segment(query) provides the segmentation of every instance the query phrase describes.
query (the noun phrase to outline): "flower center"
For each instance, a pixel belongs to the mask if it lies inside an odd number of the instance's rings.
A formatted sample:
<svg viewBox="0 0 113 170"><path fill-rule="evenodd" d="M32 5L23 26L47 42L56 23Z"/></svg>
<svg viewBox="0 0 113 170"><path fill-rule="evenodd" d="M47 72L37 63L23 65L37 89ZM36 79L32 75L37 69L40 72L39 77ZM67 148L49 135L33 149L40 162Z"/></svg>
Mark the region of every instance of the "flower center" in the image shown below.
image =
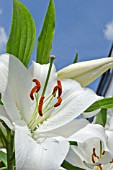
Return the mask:
<svg viewBox="0 0 113 170"><path fill-rule="evenodd" d="M41 87L41 83L37 79L33 79L33 82L36 84L32 89L30 93L30 97L33 101L35 96L36 104L35 109L33 114L31 120L28 125L31 130L35 130L37 127L37 125L42 124L44 120L48 119L51 116L52 112L51 113L49 112L52 108L57 107L61 104L62 100L61 96L62 94L62 85L60 80L57 80L57 84L53 89L52 95L51 93L50 96L49 96L45 98L45 94L49 79L52 67L53 62L55 58L54 56L50 56L50 63L47 75L44 86L42 92L41 96L39 99L39 95L38 93ZM53 102L53 100L57 95L57 102Z"/></svg>
<svg viewBox="0 0 113 170"><path fill-rule="evenodd" d="M62 91L62 85L60 80L57 81L57 85L53 88L53 90L52 94L48 97L46 98L43 96L40 97L39 102L38 99L38 93L41 87L40 83L37 79L33 79L33 82L37 83L36 84L32 89L30 93L30 97L33 101L34 100L34 96L35 96L36 102L36 106L31 120L29 124L30 128L33 129L35 128L38 123L41 123L50 116L51 116L49 112L49 114L46 113L50 110L55 107L58 107L62 102L62 97L61 99ZM52 102L53 98L54 98L57 97L57 101L57 102L51 105L50 105ZM44 103L45 105L44 110L43 107ZM57 96L56 95L57 93ZM40 118L41 117L43 118Z"/></svg>
<svg viewBox="0 0 113 170"><path fill-rule="evenodd" d="M96 153L96 149L94 148L93 147L92 159L93 164L94 163L103 156L104 156L105 152L106 151L102 151L102 152L99 157ZM98 166L97 164L98 169L103 170L102 165L103 164L99 164ZM112 159L110 163L113 163L113 159Z"/></svg>

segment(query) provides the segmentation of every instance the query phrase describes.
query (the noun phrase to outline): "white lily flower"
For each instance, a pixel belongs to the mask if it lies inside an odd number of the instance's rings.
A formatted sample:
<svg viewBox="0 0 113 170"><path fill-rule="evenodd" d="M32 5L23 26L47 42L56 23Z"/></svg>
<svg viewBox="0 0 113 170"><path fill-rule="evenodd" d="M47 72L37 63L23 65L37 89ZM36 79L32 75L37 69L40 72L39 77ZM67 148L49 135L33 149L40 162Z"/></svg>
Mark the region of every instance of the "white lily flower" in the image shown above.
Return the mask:
<svg viewBox="0 0 113 170"><path fill-rule="evenodd" d="M74 126L76 121L72 120L85 111L91 104L100 99L92 90L82 88L78 82L71 80L66 80L58 81L56 71L53 64L46 91L44 91L45 87L45 83L49 67L50 69L50 64L45 65L41 65L34 62L28 71L19 60L15 57L8 54L4 54L0 56L0 92L2 96L1 101L2 99L3 105L0 106L0 117L10 128L15 130L15 144L16 166L16 170L32 170L38 170L36 169L45 170L56 170L60 169L60 166L67 154L69 149L69 144L65 138L73 134L74 127L66 132L63 136L60 132L60 129L63 133L65 128L71 127L71 122ZM88 122L83 122L84 127ZM44 97L42 94L44 93Z"/></svg>
<svg viewBox="0 0 113 170"><path fill-rule="evenodd" d="M70 150L66 158L67 161L73 165L84 169L87 170L92 170L90 169L97 170L112 170L113 168L113 147L112 143L113 139L113 130L112 132L108 131L105 132L105 130L101 125L93 124L88 124L88 125L81 129L69 138L69 140L78 142L78 146L72 146L71 145Z"/></svg>
<svg viewBox="0 0 113 170"><path fill-rule="evenodd" d="M87 61L83 62L79 62L79 63L72 64L64 68L59 71L58 72L58 78L61 79L69 79L67 78L72 79L77 81L82 85L80 86L84 87L91 83L92 82L101 75L105 72L110 68L113 67L113 57L109 57L111 58L105 58L94 60Z"/></svg>

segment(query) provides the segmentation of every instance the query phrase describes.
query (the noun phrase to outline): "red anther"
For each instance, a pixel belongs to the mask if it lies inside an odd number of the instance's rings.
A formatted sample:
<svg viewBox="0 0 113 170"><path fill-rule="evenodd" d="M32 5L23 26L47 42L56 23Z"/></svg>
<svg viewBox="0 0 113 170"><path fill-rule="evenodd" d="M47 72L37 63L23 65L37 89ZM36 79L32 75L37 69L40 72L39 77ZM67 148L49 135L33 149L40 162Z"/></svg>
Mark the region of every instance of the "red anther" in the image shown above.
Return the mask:
<svg viewBox="0 0 113 170"><path fill-rule="evenodd" d="M106 154L105 153L105 151L103 151L102 155Z"/></svg>
<svg viewBox="0 0 113 170"><path fill-rule="evenodd" d="M37 86L38 91L39 91L41 86L39 81L37 79L33 79L33 82L35 82Z"/></svg>
<svg viewBox="0 0 113 170"><path fill-rule="evenodd" d="M101 164L97 165L100 169L101 170L103 169Z"/></svg>
<svg viewBox="0 0 113 170"><path fill-rule="evenodd" d="M94 155L92 153L92 162L95 163Z"/></svg>
<svg viewBox="0 0 113 170"><path fill-rule="evenodd" d="M53 96L58 89L58 97L60 97L62 93L62 88L61 81L59 79L57 82L57 86L54 87L52 94L53 94Z"/></svg>
<svg viewBox="0 0 113 170"><path fill-rule="evenodd" d="M95 148L93 148L93 155L97 158L99 159L99 156L96 155Z"/></svg>
<svg viewBox="0 0 113 170"><path fill-rule="evenodd" d="M36 92L37 94L38 92L39 91L41 86L39 81L37 79L33 79L33 82L37 83L35 84L37 85L33 87L30 93L30 96L32 100L34 100L34 96L32 95Z"/></svg>
<svg viewBox="0 0 113 170"><path fill-rule="evenodd" d="M58 107L61 103L62 102L62 98L60 97L58 97L58 101L57 102L54 106L54 107Z"/></svg>
<svg viewBox="0 0 113 170"><path fill-rule="evenodd" d="M33 95L36 91L37 93L37 85L33 87L30 93L30 96L32 100L34 100L34 96Z"/></svg>
<svg viewBox="0 0 113 170"><path fill-rule="evenodd" d="M60 80L58 80L57 83L59 88L58 91L58 96L60 97L62 93L62 85Z"/></svg>
<svg viewBox="0 0 113 170"><path fill-rule="evenodd" d="M113 163L113 159L112 159L110 163Z"/></svg>
<svg viewBox="0 0 113 170"><path fill-rule="evenodd" d="M42 96L39 101L39 103L38 112L40 116L43 116L42 110L44 99L46 97Z"/></svg>
<svg viewBox="0 0 113 170"><path fill-rule="evenodd" d="M55 94L58 89L59 89L58 86L55 86L52 93L54 96L55 98Z"/></svg>

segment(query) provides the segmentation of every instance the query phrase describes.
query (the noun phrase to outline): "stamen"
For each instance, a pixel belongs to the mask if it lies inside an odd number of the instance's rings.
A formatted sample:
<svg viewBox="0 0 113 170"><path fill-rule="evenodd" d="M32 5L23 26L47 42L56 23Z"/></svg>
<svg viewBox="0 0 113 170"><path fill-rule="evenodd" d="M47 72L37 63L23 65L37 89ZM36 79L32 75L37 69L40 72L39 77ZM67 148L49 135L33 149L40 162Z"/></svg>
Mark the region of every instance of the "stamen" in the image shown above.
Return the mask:
<svg viewBox="0 0 113 170"><path fill-rule="evenodd" d="M101 170L103 169L101 164L97 165L100 169Z"/></svg>
<svg viewBox="0 0 113 170"><path fill-rule="evenodd" d="M56 92L58 89L58 97L60 97L62 93L62 88L61 81L59 79L57 82L57 86L55 86L52 93L54 96L55 97Z"/></svg>
<svg viewBox="0 0 113 170"><path fill-rule="evenodd" d="M105 153L105 151L103 151L102 155L106 154Z"/></svg>
<svg viewBox="0 0 113 170"><path fill-rule="evenodd" d="M30 93L30 96L32 100L34 100L34 96L33 95L36 91L37 93L37 85L33 87Z"/></svg>
<svg viewBox="0 0 113 170"><path fill-rule="evenodd" d="M38 112L40 116L43 116L42 110L44 99L46 97L42 96L39 101Z"/></svg>
<svg viewBox="0 0 113 170"><path fill-rule="evenodd" d="M33 87L30 93L30 96L32 100L34 100L34 96L32 95L36 92L37 94L38 92L39 91L41 86L39 81L36 79L31 80L36 83L36 86Z"/></svg>
<svg viewBox="0 0 113 170"><path fill-rule="evenodd" d="M62 98L60 97L58 97L58 101L57 102L54 106L54 107L58 107L61 103L62 102Z"/></svg>
<svg viewBox="0 0 113 170"><path fill-rule="evenodd" d="M92 153L92 162L95 163L94 155Z"/></svg>
<svg viewBox="0 0 113 170"><path fill-rule="evenodd" d="M59 88L58 93L59 98L60 97L62 93L62 85L60 80L58 80L57 83Z"/></svg>
<svg viewBox="0 0 113 170"><path fill-rule="evenodd" d="M113 159L112 159L110 163L113 163Z"/></svg>
<svg viewBox="0 0 113 170"><path fill-rule="evenodd" d="M93 155L97 158L99 159L99 156L96 155L95 148L93 148Z"/></svg>

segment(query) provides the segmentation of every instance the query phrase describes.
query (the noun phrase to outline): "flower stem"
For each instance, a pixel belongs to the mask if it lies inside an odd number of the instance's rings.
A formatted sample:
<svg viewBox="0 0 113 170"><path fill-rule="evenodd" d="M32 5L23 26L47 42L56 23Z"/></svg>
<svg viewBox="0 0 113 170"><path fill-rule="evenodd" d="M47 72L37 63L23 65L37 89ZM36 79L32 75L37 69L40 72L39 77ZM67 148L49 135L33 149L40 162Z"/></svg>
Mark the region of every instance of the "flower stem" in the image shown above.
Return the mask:
<svg viewBox="0 0 113 170"><path fill-rule="evenodd" d="M12 134L10 129L7 129L7 147L6 145L7 153L7 169L9 170L13 170L14 163L14 159L13 161L12 156L13 150L12 143L14 139L12 139Z"/></svg>
<svg viewBox="0 0 113 170"><path fill-rule="evenodd" d="M49 79L52 67L53 62L55 58L54 56L50 56L50 64L48 72L44 86L44 88L42 92L42 96L46 95L45 94L45 93Z"/></svg>

